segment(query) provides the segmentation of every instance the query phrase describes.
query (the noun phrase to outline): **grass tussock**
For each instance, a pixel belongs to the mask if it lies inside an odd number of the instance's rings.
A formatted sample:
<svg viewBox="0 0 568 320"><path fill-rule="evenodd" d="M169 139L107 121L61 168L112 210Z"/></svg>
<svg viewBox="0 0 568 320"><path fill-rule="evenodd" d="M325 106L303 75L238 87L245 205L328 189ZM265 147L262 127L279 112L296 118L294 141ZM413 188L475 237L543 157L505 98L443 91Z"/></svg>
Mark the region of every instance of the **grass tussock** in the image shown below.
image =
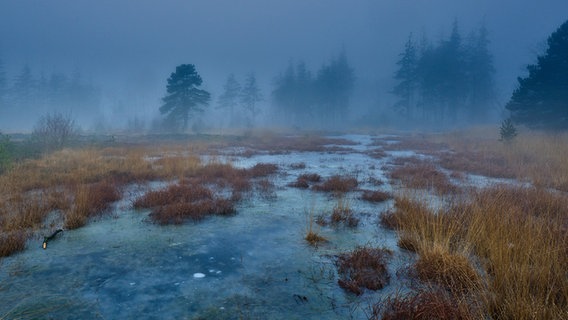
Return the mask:
<svg viewBox="0 0 568 320"><path fill-rule="evenodd" d="M199 221L210 215L229 215L235 212L234 205L232 201L218 197L209 189L201 185L186 182L186 183L171 185L162 190L151 191L136 200L132 205L136 208L151 208L150 218L152 222L162 225L173 224L181 224L188 220L193 221Z"/></svg>
<svg viewBox="0 0 568 320"><path fill-rule="evenodd" d="M383 202L387 200L392 199L392 195L386 192L380 191L378 191L364 190L361 196L361 199L370 202L378 203L379 202Z"/></svg>
<svg viewBox="0 0 568 320"><path fill-rule="evenodd" d="M459 187L453 184L450 180L447 175L440 171L433 163L427 162L420 162L418 163L406 164L402 166L392 169L389 174L391 180L395 180L400 181L401 184L407 188L433 190L438 194L442 195L447 194L454 194L459 192Z"/></svg>
<svg viewBox="0 0 568 320"><path fill-rule="evenodd" d="M295 181L289 184L289 186L302 189L306 189L310 187L311 184L318 183L321 181L321 177L319 174L313 173L306 173L299 175Z"/></svg>
<svg viewBox="0 0 568 320"><path fill-rule="evenodd" d="M472 291L481 289L481 278L466 256L455 253L451 253L446 250L440 250L435 247L428 250L420 252L420 255L414 266L414 271L419 279L425 282L430 282L446 289L456 295L465 294Z"/></svg>
<svg viewBox="0 0 568 320"><path fill-rule="evenodd" d="M103 213L109 209L111 203L120 199L121 195L120 191L116 185L110 182L105 181L86 185L81 185L77 187L74 199L74 205L65 213L65 222L64 227L67 229L76 229L84 226L89 219L95 216Z"/></svg>
<svg viewBox="0 0 568 320"><path fill-rule="evenodd" d="M358 186L358 182L356 178L347 176L334 175L330 177L318 185L314 185L313 189L317 191L328 192L336 194L341 194L349 192L354 190Z"/></svg>
<svg viewBox="0 0 568 320"><path fill-rule="evenodd" d="M328 241L326 238L320 235L316 232L312 230L311 230L309 231L308 231L305 237L305 240L312 246L317 247L320 243L324 243Z"/></svg>
<svg viewBox="0 0 568 320"><path fill-rule="evenodd" d="M389 250L382 248L358 247L354 251L340 254L336 263L340 277L338 284L345 290L353 293L359 295L363 293L363 289L376 290L380 290L389 283L390 277L387 268L387 263L392 254Z"/></svg>
<svg viewBox="0 0 568 320"><path fill-rule="evenodd" d="M469 310L469 307L444 290L438 290L430 288L404 294L396 294L374 304L369 307L369 320L405 320L409 319L420 320L428 320L432 319L447 320L468 320L479 319L484 317L476 317L474 313Z"/></svg>
<svg viewBox="0 0 568 320"><path fill-rule="evenodd" d="M332 211L330 218L330 223L333 225L343 224L344 225L352 228L357 227L359 223L359 219L355 215L348 201L343 197L339 197Z"/></svg>
<svg viewBox="0 0 568 320"><path fill-rule="evenodd" d="M23 251L26 247L27 236L25 232L21 230L16 231L4 232L0 234L0 257L4 257L9 256L18 252Z"/></svg>
<svg viewBox="0 0 568 320"><path fill-rule="evenodd" d="M455 294L462 295L466 293L474 298L493 319L551 319L562 318L568 311L568 280L565 267L568 263L568 218L566 214L568 199L565 195L540 188L515 187L502 185L471 192L468 198L453 203L439 212L434 212L423 204L407 197L396 198L394 218L402 236L412 239L412 245L420 255L414 267L418 279L438 285ZM470 257L472 253L478 262L473 266Z"/></svg>

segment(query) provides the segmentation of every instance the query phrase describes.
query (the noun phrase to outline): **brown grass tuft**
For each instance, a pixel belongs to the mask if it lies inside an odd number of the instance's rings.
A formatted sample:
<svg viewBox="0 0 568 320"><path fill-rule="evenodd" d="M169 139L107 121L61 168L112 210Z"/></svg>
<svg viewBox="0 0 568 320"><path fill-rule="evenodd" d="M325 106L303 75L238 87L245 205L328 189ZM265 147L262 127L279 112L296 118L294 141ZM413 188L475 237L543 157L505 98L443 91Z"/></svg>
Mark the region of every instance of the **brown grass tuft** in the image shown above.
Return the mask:
<svg viewBox="0 0 568 320"><path fill-rule="evenodd" d="M278 170L278 166L276 164L264 163L258 163L251 168L247 170L248 175L252 177L252 178L265 177L269 175L275 174Z"/></svg>
<svg viewBox="0 0 568 320"><path fill-rule="evenodd" d="M325 180L322 184L313 186L314 190L326 192L331 192L337 194L345 193L354 190L358 186L358 182L356 178L344 176L334 175Z"/></svg>
<svg viewBox="0 0 568 320"><path fill-rule="evenodd" d="M310 183L317 183L321 181L321 177L319 174L313 173L307 173L299 175L295 182L290 183L289 186L302 189L306 189L310 187Z"/></svg>
<svg viewBox="0 0 568 320"><path fill-rule="evenodd" d="M344 289L358 295L362 293L361 287L371 290L379 290L389 283L390 278L386 264L392 254L389 250L382 248L359 247L353 251L339 255L337 262L338 272L341 277L337 283Z"/></svg>
<svg viewBox="0 0 568 320"><path fill-rule="evenodd" d="M391 179L400 181L402 185L408 188L423 189L432 189L437 193L442 195L445 194L454 194L459 192L459 187L453 184L445 174L439 171L433 163L417 163L415 164L407 164L403 166L394 168L389 174Z"/></svg>
<svg viewBox="0 0 568 320"><path fill-rule="evenodd" d="M337 202L333 209L332 213L330 217L331 224L337 225L338 224L343 224L349 227L357 227L359 220L354 214L348 202L343 197L339 197Z"/></svg>
<svg viewBox="0 0 568 320"><path fill-rule="evenodd" d="M84 226L88 219L96 215L101 214L109 208L111 203L120 199L121 196L117 186L109 182L100 182L87 185L82 185L77 187L75 195L74 204L66 213L64 227L68 229L75 229Z"/></svg>
<svg viewBox="0 0 568 320"><path fill-rule="evenodd" d="M21 230L16 231L12 231L0 234L0 257L5 257L9 256L13 254L24 250L26 246L27 236L25 232Z"/></svg>
<svg viewBox="0 0 568 320"><path fill-rule="evenodd" d="M199 201L189 202L178 202L158 207L150 213L150 219L155 223L162 225L177 224L181 224L188 220L195 221L199 221L210 215L224 215L224 216L233 214L235 210L232 202L225 199L204 199Z"/></svg>
<svg viewBox="0 0 568 320"><path fill-rule="evenodd" d="M391 196L388 192L378 191L364 190L361 199L366 201L373 202L383 202L387 200L392 199L392 194Z"/></svg>
<svg viewBox="0 0 568 320"><path fill-rule="evenodd" d="M481 279L479 275L471 264L468 258L460 254L452 254L445 250L434 247L429 250L423 250L420 255L414 266L416 275L420 280L433 283L441 286L454 294L464 294L475 290L479 290L481 286Z"/></svg>
<svg viewBox="0 0 568 320"><path fill-rule="evenodd" d="M402 295L403 294L397 294L375 304L371 306L369 319L374 320L405 320L409 319L420 320L428 320L433 319L446 320L477 319L473 314L468 311L468 307L458 301L446 291L440 290L427 289Z"/></svg>

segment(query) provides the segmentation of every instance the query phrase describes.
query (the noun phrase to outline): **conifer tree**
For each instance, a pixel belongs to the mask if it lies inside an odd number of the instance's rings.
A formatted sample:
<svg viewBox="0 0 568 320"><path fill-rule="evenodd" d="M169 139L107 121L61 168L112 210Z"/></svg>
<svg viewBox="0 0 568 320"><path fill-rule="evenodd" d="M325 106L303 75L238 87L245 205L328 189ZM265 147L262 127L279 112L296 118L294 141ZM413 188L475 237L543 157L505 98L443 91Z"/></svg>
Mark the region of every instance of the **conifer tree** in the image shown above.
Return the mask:
<svg viewBox="0 0 568 320"><path fill-rule="evenodd" d="M568 21L566 21L554 32L550 35L547 42L548 47L545 53L537 58L537 64L527 65L528 76L524 78L518 77L519 86L514 90L511 98L506 107L511 113L511 118L517 123L526 125L533 128L562 129L568 129Z"/></svg>

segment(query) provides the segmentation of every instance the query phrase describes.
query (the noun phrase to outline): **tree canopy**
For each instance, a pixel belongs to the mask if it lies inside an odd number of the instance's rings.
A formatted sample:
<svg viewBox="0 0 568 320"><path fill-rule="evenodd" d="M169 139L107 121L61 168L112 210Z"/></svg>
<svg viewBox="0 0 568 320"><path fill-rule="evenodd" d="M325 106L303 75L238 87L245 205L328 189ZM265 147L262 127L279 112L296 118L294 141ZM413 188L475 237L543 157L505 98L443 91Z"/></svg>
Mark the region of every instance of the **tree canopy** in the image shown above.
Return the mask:
<svg viewBox="0 0 568 320"><path fill-rule="evenodd" d="M554 32L550 35L547 42L548 46L545 54L537 57L537 64L527 65L528 76L524 78L518 77L518 86L514 91L511 98L506 107L511 113L511 117L514 122L534 128L563 129L568 129L568 21L566 21Z"/></svg>
<svg viewBox="0 0 568 320"><path fill-rule="evenodd" d="M184 131L188 127L189 119L191 113L203 112L203 107L208 106L210 99L210 93L204 90L198 88L202 83L202 78L197 72L194 64L183 64L176 67L176 71L171 74L167 81L167 92L166 96L162 98L163 104L159 109L161 114L166 114L166 121L176 129L181 127Z"/></svg>

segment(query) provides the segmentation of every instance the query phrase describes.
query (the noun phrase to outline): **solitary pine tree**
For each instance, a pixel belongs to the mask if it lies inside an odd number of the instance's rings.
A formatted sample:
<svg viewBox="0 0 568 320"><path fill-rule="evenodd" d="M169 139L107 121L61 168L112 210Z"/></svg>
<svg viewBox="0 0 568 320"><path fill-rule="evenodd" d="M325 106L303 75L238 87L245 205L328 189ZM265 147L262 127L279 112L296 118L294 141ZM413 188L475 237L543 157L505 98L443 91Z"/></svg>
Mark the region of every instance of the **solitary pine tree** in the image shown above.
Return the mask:
<svg viewBox="0 0 568 320"><path fill-rule="evenodd" d="M210 100L210 93L204 90L198 88L202 83L202 79L197 72L193 64L183 64L176 67L176 71L167 79L167 95L162 99L163 104L159 109L161 114L167 114L167 121L177 129L181 121L181 126L183 130L187 129L189 120L190 113L203 112L203 107L208 105Z"/></svg>
<svg viewBox="0 0 568 320"><path fill-rule="evenodd" d="M568 21L566 21L547 39L548 47L545 54L538 57L537 64L526 66L530 74L525 78L518 78L519 85L513 93L511 98L506 107L510 112L513 121L535 128L568 129Z"/></svg>

